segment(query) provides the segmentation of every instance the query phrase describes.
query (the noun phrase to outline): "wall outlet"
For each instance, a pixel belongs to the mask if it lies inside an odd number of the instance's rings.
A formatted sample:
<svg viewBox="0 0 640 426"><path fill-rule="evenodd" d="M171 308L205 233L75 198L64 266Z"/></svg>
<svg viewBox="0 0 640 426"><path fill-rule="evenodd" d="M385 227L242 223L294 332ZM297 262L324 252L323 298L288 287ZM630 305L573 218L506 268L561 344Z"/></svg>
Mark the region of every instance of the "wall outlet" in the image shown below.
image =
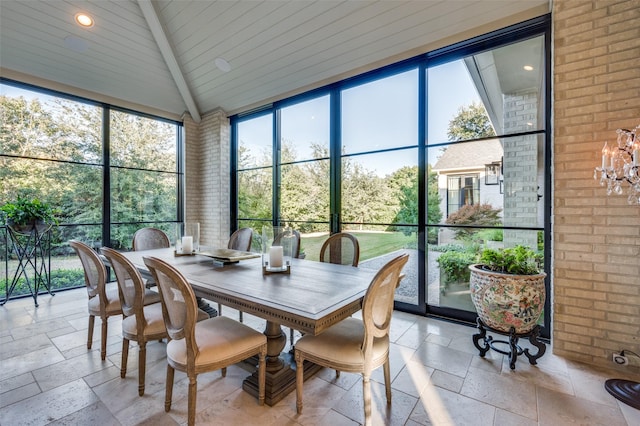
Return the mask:
<svg viewBox="0 0 640 426"><path fill-rule="evenodd" d="M620 365L628 365L628 358L620 353L614 352L612 355L612 359L615 364Z"/></svg>

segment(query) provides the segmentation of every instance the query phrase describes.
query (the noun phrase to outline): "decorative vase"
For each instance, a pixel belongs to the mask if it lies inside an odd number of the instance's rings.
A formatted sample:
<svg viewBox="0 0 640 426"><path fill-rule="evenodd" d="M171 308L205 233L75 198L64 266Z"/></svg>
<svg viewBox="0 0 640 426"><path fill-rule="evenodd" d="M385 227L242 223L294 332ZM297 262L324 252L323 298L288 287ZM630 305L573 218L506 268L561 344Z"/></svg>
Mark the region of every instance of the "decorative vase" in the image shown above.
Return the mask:
<svg viewBox="0 0 640 426"><path fill-rule="evenodd" d="M489 327L508 334L512 326L517 334L524 334L529 332L535 327L544 307L546 294L545 289L545 282L546 272L534 275L518 275L499 273L482 269L481 265L470 265L470 288L472 300L480 319Z"/></svg>
<svg viewBox="0 0 640 426"><path fill-rule="evenodd" d="M48 224L41 220L33 220L25 224L17 224L12 220L7 220L7 225L15 232L19 234L26 235L30 235L34 229L40 234L41 234L47 231L51 225Z"/></svg>

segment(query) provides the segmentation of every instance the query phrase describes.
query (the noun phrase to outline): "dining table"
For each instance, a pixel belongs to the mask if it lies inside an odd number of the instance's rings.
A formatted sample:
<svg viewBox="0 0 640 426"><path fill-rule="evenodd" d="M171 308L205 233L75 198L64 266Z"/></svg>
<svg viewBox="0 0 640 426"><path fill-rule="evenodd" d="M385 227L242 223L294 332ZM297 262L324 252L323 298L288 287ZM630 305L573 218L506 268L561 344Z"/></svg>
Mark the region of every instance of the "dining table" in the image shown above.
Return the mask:
<svg viewBox="0 0 640 426"><path fill-rule="evenodd" d="M271 406L278 402L295 389L295 363L291 354L283 352L287 340L281 326L290 327L301 332L316 335L360 310L365 293L375 274L375 270L301 259L291 259L290 271L283 273L264 273L260 254L225 250L214 250L188 255L177 255L172 248L122 252L144 276L151 276L144 262L144 257L155 257L165 261L177 269L186 279L194 290L195 295L267 320L264 331L268 343L266 368L267 372L265 395L265 403ZM243 381L243 390L257 397L258 393L257 370ZM305 361L304 370L305 380L321 368L316 365Z"/></svg>

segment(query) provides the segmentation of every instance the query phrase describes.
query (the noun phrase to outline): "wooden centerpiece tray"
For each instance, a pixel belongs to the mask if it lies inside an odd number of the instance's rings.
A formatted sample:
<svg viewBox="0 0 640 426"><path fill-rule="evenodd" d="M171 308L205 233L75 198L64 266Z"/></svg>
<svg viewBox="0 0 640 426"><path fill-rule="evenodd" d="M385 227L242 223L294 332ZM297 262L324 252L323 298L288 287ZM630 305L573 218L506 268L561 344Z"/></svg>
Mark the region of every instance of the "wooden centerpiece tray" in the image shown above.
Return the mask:
<svg viewBox="0 0 640 426"><path fill-rule="evenodd" d="M225 264L237 263L242 260L245 260L260 257L260 254L258 253L249 252L223 248L218 248L216 249L209 249L202 251L197 252L198 255L206 256L212 258L216 261Z"/></svg>

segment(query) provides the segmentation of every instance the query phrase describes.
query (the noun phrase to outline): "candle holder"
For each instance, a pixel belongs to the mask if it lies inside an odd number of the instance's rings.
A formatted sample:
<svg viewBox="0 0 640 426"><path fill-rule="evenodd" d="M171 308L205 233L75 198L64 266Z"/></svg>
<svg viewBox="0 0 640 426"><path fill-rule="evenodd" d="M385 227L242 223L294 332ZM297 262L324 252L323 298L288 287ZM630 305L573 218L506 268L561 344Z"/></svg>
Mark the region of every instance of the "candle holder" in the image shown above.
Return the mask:
<svg viewBox="0 0 640 426"><path fill-rule="evenodd" d="M278 273L286 274L290 274L293 249L293 241L294 237L292 229L288 227L281 227L263 226L261 246L262 270L263 275Z"/></svg>
<svg viewBox="0 0 640 426"><path fill-rule="evenodd" d="M185 256L192 255L198 252L200 248L200 226L198 222L187 222L182 225L182 228L179 233L180 235L176 241L175 250L175 256Z"/></svg>

